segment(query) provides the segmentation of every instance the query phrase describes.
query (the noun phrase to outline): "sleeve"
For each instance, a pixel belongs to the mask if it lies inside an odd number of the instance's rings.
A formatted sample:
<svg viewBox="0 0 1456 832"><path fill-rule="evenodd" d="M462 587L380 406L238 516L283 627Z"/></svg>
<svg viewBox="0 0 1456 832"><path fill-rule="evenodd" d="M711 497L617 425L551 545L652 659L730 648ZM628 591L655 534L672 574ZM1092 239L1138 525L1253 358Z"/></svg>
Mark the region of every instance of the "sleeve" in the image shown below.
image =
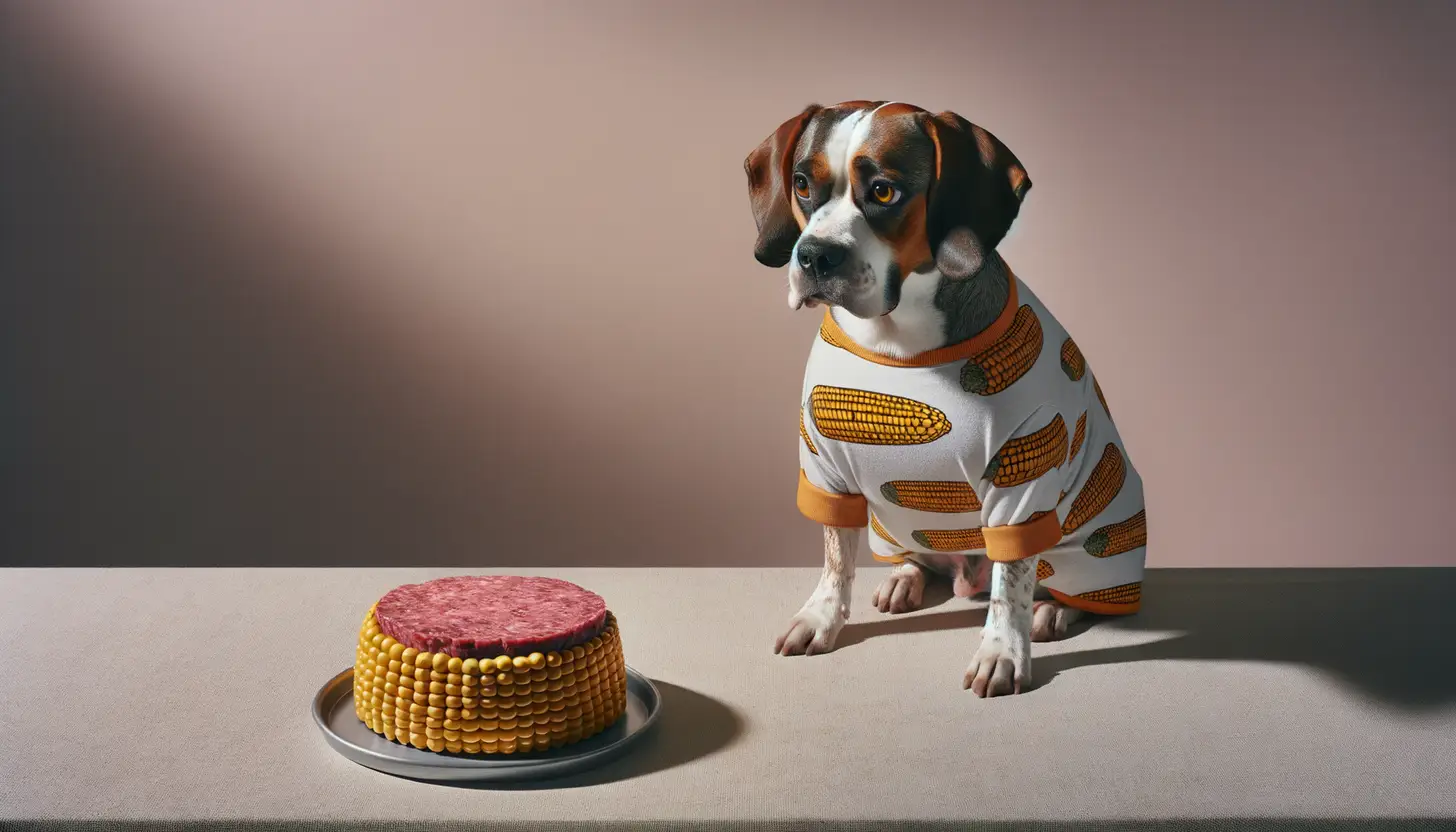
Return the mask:
<svg viewBox="0 0 1456 832"><path fill-rule="evenodd" d="M798 482L797 503L800 512L810 519L826 526L845 528L863 528L868 526L868 512L866 499L836 468L832 462L824 456L821 450L822 438L813 433L806 423L802 406L800 425L801 440L799 446L800 470Z"/></svg>
<svg viewBox="0 0 1456 832"><path fill-rule="evenodd" d="M1024 422L991 458L980 483L983 533L989 560L1010 562L1038 555L1061 541L1062 533L1056 509L1060 501L1069 448L1069 436L1065 419L1052 405L1042 405Z"/></svg>

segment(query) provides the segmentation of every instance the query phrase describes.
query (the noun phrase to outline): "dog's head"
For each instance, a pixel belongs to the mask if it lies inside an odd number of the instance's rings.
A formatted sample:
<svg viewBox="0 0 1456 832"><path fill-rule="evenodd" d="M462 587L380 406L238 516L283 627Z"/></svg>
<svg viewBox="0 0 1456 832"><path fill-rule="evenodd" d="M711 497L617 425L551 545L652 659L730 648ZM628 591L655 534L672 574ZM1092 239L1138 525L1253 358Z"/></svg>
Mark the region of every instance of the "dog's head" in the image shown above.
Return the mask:
<svg viewBox="0 0 1456 832"><path fill-rule="evenodd" d="M937 270L947 279L963 279L976 273L1010 228L1031 185L1026 169L994 135L951 112L936 114L902 103L851 101L828 107L813 105L787 121L757 147L745 161L752 207L758 231L754 257L774 269L789 263L789 305L794 309L819 302L839 306L859 318L886 315L898 306L902 281L912 274Z"/></svg>

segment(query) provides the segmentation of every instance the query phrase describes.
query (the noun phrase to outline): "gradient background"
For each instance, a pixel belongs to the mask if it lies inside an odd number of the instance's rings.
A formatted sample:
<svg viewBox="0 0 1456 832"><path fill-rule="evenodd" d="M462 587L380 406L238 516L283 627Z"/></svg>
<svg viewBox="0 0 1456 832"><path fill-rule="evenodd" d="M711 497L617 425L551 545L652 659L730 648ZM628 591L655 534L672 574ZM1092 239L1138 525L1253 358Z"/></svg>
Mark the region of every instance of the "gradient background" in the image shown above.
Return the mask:
<svg viewBox="0 0 1456 832"><path fill-rule="evenodd" d="M783 276L754 263L743 157L803 104L878 97L956 111L998 134L1026 164L1036 185L1003 252L1076 337L1096 371L1146 486L1155 566L1456 565L1446 519L1456 506L1456 332L1450 324L1456 133L1456 4L1382 2L610 3L108 2L0 6L0 339L3 562L13 565L805 565L819 562L819 531L795 512L797 391L818 314L787 311Z"/></svg>

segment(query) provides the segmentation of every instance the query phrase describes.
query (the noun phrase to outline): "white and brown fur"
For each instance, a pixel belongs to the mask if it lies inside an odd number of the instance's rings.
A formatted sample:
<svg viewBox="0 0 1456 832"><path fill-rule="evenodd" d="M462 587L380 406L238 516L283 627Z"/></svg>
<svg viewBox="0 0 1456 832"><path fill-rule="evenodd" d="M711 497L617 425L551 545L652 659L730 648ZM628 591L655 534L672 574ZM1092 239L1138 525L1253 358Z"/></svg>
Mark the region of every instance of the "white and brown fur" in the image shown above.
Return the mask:
<svg viewBox="0 0 1456 832"><path fill-rule="evenodd" d="M758 235L754 257L771 268L788 265L788 302L792 310L826 304L844 332L865 348L900 359L971 338L995 321L1007 299L1006 266L995 250L1009 229L1031 184L1023 165L995 136L951 112L936 114L903 103L854 101L827 107L812 105L783 124L750 154L745 163ZM929 576L950 576L957 597L990 593L987 621L962 683L981 697L1017 693L1031 686L1030 642L1062 638L1080 611L1036 597L1036 557L994 565L981 556L918 554L892 570L873 595L880 612L897 613L919 609ZM859 530L824 527L824 570L814 591L775 643L776 654L795 655L829 652L848 617ZM872 196L878 184L882 195L894 192L887 205Z"/></svg>

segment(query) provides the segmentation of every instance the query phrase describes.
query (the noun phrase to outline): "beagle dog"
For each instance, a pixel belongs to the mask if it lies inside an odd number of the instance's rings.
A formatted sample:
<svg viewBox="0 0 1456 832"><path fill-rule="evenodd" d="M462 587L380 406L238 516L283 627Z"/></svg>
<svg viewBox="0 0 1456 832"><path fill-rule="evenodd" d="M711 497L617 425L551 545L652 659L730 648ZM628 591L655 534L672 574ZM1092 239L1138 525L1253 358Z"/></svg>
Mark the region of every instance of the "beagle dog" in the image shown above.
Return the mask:
<svg viewBox="0 0 1456 832"><path fill-rule="evenodd" d="M1082 614L1128 614L1138 609L1146 538L1141 481L1130 464L1097 382L1072 338L996 252L1032 185L1025 167L996 136L950 111L937 114L899 102L851 101L828 107L811 105L779 127L745 159L759 263L775 269L786 266L790 309L825 307L823 323L811 350L801 403L799 509L824 526L824 568L817 587L774 644L776 654L806 655L831 651L848 612L860 528L867 528L872 555L895 565L873 595L879 612L898 613L919 609L928 578L949 577L959 598L990 592L987 621L962 683L979 697L1017 693L1031 685L1030 642L1058 639Z"/></svg>

